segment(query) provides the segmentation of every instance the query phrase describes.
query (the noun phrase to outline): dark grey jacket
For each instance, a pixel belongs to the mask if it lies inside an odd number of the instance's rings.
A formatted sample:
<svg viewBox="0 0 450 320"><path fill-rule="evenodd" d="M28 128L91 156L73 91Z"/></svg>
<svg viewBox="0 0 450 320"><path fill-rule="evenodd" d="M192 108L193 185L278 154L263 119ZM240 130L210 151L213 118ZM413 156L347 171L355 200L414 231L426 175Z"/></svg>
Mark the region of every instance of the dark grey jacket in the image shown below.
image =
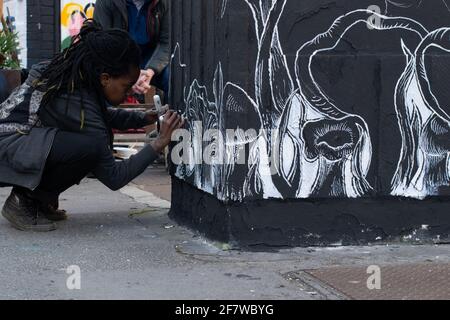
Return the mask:
<svg viewBox="0 0 450 320"><path fill-rule="evenodd" d="M153 18L155 23L155 30L158 40L152 57L145 68L154 70L156 74L160 74L169 63L170 57L170 12L169 10L170 0L159 0L156 6L155 15ZM97 0L93 18L105 28L116 28L128 30L128 16L126 4L126 0Z"/></svg>
<svg viewBox="0 0 450 320"><path fill-rule="evenodd" d="M40 184L46 160L51 149L55 134L60 130L84 134L92 138L92 142L99 150L99 161L93 173L103 184L113 190L118 190L127 184L144 171L159 156L149 144L136 155L127 160L120 162L116 162L112 154L108 126L122 130L142 127L148 124L145 118L145 113L109 108L105 117L95 100L85 91L83 95L84 115L84 124L81 125L82 114L80 96L75 94L68 99L67 95L56 99L46 108L40 109L41 94L36 92L30 85L40 74L44 65L39 65L34 67L27 82L15 91L0 107L0 186L17 185L33 190ZM27 105L29 110L24 110Z"/></svg>

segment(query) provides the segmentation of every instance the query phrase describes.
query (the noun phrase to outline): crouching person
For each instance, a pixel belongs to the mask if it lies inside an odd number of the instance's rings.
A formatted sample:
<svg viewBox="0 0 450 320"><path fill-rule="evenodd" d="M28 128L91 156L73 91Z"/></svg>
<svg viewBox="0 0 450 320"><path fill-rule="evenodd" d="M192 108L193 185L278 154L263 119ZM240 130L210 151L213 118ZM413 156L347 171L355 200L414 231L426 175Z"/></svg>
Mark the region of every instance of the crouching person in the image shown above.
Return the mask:
<svg viewBox="0 0 450 320"><path fill-rule="evenodd" d="M66 220L66 213L58 208L58 198L60 194L81 181L91 171L99 181L114 191L120 189L144 171L170 142L173 131L183 126L183 121L176 112L169 111L165 114L158 139L129 159L122 162L116 162L112 154L113 128L123 130L142 127L156 122L158 115L153 113L131 112L110 108L120 104L140 76L140 55L139 48L126 32L119 30L103 30L91 21L87 21L71 47L56 56L52 61L36 65L31 71L27 81L12 94L0 107L0 186L14 186L3 207L2 214L16 229L27 231L51 231L56 229L55 221Z"/></svg>

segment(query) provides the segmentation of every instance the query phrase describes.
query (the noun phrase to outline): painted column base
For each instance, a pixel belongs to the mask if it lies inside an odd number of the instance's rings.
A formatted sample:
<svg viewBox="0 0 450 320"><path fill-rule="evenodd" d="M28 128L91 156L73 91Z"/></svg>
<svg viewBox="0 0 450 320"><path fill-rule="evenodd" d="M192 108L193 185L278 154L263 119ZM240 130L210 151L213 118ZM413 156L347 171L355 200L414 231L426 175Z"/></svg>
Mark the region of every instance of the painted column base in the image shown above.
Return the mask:
<svg viewBox="0 0 450 320"><path fill-rule="evenodd" d="M291 201L269 200L227 204L179 179L172 177L172 207L169 215L173 220L198 232L209 239L229 243L243 247L264 246L301 246L360 245L380 244L397 242L416 243L450 243L450 199L436 198L421 201L401 198L353 199L289 200Z"/></svg>

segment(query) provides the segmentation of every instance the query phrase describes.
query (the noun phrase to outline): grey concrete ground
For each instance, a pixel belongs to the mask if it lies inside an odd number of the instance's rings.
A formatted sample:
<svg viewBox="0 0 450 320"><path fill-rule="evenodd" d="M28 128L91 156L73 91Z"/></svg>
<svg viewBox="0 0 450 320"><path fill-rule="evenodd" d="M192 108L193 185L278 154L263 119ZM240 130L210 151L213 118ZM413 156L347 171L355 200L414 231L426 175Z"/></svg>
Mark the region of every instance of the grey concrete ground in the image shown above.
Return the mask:
<svg viewBox="0 0 450 320"><path fill-rule="evenodd" d="M206 241L194 233L174 224L167 217L167 202L131 186L120 192L111 192L94 180L84 180L80 186L72 189L62 196L61 205L70 212L70 220L60 223L57 231L44 234L19 232L10 227L6 220L0 217L0 299L234 299L330 299L341 298L337 293L307 277L300 279L291 276L292 272L332 266L367 266L375 264L388 265L411 263L450 263L449 246L393 246L352 248L292 249L269 252L245 252L230 249L225 245ZM79 266L81 273L81 290L69 290L66 284L68 277L67 268L73 265ZM10 190L0 188L0 204L4 201Z"/></svg>

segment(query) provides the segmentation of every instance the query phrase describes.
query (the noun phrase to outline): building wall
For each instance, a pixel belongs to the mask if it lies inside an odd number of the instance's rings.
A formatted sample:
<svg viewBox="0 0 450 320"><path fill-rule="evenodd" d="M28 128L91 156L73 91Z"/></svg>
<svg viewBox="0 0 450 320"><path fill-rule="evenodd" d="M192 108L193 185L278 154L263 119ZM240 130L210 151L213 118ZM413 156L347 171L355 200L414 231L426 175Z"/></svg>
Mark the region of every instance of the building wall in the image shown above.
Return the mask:
<svg viewBox="0 0 450 320"><path fill-rule="evenodd" d="M95 7L95 0L61 0L60 24L61 32L61 46L63 49L68 47L71 42L71 37L77 35L81 28L82 24L86 19L93 18L94 11Z"/></svg>
<svg viewBox="0 0 450 320"><path fill-rule="evenodd" d="M27 0L27 36L28 58L28 65L29 67L38 62L51 58L55 53L59 51L60 47L59 8L60 6L59 1L49 0Z"/></svg>
<svg viewBox="0 0 450 320"><path fill-rule="evenodd" d="M262 0L215 1L185 1L175 4L174 33L175 71L173 97L189 118L192 143L183 155L204 161L179 166L176 176L225 201L241 201L246 199L355 198L375 195L421 199L431 196L450 195L449 151L450 147L450 109L446 109L450 97L443 85L446 74L439 71L450 67L449 43L433 49L426 46L429 41L435 47L438 35L450 36L450 29L434 32L439 28L450 26L450 13L445 1L421 2L406 0L409 5L386 5L386 1L338 1L342 6L331 5L326 1ZM225 143L221 144L205 136L208 130L216 130ZM203 154L208 151L213 155L207 165ZM234 136L227 135L227 130L234 130Z"/></svg>
<svg viewBox="0 0 450 320"><path fill-rule="evenodd" d="M173 52L171 94L172 101L188 119L189 135L181 137L187 144L180 153L183 163L175 166L171 216L219 239L239 239L247 243L297 244L364 243L403 237L417 240L422 229L437 240L450 235L450 219L447 213L450 208L450 93L448 89L450 62L450 7L446 0L427 1L413 0L386 1L382 0L187 0L172 2Z"/></svg>
<svg viewBox="0 0 450 320"><path fill-rule="evenodd" d="M95 1L79 0L20 0L27 3L27 30L26 34L27 38L27 44L26 48L29 53L27 59L29 67L30 66L40 61L51 58L53 54L67 47L70 43L70 37L78 33L82 23L87 18L92 18L93 16Z"/></svg>

